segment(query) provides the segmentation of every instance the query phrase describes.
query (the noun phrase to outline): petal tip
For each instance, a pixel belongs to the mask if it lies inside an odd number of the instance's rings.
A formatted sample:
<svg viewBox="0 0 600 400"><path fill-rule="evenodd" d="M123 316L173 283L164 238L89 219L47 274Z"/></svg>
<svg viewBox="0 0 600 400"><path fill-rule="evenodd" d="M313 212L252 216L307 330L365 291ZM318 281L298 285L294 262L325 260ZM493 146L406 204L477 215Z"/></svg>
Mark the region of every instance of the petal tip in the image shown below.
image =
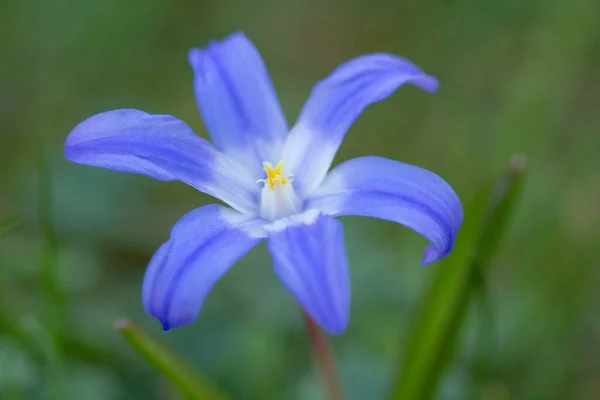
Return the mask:
<svg viewBox="0 0 600 400"><path fill-rule="evenodd" d="M344 333L347 328L348 324L348 320L347 319L345 320L336 322L335 324L331 324L328 326L323 326L323 330L325 330L328 334L333 335L339 335Z"/></svg>
<svg viewBox="0 0 600 400"><path fill-rule="evenodd" d="M436 92L439 86L439 82L436 78L429 75L423 74L423 75L413 80L413 84L419 87L429 93L433 93Z"/></svg>
<svg viewBox="0 0 600 400"><path fill-rule="evenodd" d="M159 319L161 323L163 331L166 332L172 329L173 327L169 324L170 323L166 320Z"/></svg>
<svg viewBox="0 0 600 400"><path fill-rule="evenodd" d="M206 50L217 49L221 47L230 43L243 42L249 42L249 40L245 34L241 31L235 31L226 37L220 40L212 40L207 43L206 49L200 48L191 48L188 52L188 61L193 68L199 68L200 66L201 60Z"/></svg>
<svg viewBox="0 0 600 400"><path fill-rule="evenodd" d="M246 41L249 40L248 38L243 31L239 30L233 32L224 39L224 41L235 40L242 40Z"/></svg>
<svg viewBox="0 0 600 400"><path fill-rule="evenodd" d="M421 261L421 265L427 265L432 263L436 261L442 257L440 255L436 248L432 245L431 245L427 247L428 248L424 251L423 256Z"/></svg>
<svg viewBox="0 0 600 400"><path fill-rule="evenodd" d="M192 48L188 51L187 56L187 58L189 63L193 69L196 69L200 67L201 59L203 52L203 50L199 48Z"/></svg>

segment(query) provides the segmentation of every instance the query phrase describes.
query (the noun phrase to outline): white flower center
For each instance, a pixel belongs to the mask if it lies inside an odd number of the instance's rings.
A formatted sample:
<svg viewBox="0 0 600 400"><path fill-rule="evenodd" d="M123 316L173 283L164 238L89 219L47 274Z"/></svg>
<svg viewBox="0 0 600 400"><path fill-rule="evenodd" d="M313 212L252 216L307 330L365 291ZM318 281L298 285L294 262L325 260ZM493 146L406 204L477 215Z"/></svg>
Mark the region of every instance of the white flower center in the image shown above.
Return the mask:
<svg viewBox="0 0 600 400"><path fill-rule="evenodd" d="M293 186L291 176L283 173L283 163L281 160L274 168L271 163L263 162L263 169L266 174L266 179L261 179L256 182L265 184L261 191L260 210L261 217L267 220L272 221L301 211L301 207L300 201L296 195Z"/></svg>

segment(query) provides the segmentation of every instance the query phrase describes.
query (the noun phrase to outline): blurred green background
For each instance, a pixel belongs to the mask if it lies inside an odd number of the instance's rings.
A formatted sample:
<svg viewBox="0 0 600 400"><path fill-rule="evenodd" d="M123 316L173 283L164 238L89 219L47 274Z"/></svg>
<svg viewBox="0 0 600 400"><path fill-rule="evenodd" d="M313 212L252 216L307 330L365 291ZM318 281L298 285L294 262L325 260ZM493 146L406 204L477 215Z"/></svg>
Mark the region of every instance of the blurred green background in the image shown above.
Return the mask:
<svg viewBox="0 0 600 400"><path fill-rule="evenodd" d="M600 262L600 3L596 0L451 0L408 0L206 1L176 0L86 1L0 0L0 219L20 214L22 224L0 239L0 399L45 399L61 390L65 399L177 399L175 392L127 346L113 326L114 320L127 316L170 344L236 399L322 399L321 383L313 368L300 312L273 274L265 246L259 246L230 271L209 296L196 324L163 334L159 323L144 314L141 303L141 284L146 263L180 215L212 200L188 186L71 164L61 156L65 137L78 122L95 113L123 107L175 115L207 137L194 101L186 51L242 29L261 51L291 124L313 85L346 59L380 50L405 56L439 79L440 91L432 96L412 87L403 87L386 101L370 107L351 128L335 162L372 153L423 166L445 177L468 206L481 184L497 178L513 152L528 156L528 179L501 249L487 274L485 298L474 303L462 329L459 348L437 391L437 399L600 399ZM442 265L418 266L426 241L404 227L375 220L344 218L353 290L351 322L346 334L332 338L347 399L378 399L385 393L428 278ZM51 177L52 204L40 203L36 136L48 160L40 169ZM57 285L49 285L52 267L58 266ZM53 349L51 335L60 335L61 349Z"/></svg>

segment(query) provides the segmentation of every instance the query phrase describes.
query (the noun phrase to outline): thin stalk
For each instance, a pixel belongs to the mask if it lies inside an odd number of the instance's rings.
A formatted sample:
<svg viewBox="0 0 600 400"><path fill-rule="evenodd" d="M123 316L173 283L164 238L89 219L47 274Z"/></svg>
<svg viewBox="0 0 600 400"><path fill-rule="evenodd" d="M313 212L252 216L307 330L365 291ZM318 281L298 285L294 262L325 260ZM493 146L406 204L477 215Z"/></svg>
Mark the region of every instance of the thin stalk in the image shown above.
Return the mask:
<svg viewBox="0 0 600 400"><path fill-rule="evenodd" d="M302 312L304 317L306 329L314 356L320 370L320 372L327 394L328 400L342 400L342 392L337 373L333 352L329 344L327 336L308 314L303 310Z"/></svg>
<svg viewBox="0 0 600 400"><path fill-rule="evenodd" d="M153 366L176 388L189 400L224 400L230 398L204 376L189 365L176 354L166 347L163 343L146 332L140 327L128 320L123 319L115 322L115 327L122 335L131 347L142 357Z"/></svg>

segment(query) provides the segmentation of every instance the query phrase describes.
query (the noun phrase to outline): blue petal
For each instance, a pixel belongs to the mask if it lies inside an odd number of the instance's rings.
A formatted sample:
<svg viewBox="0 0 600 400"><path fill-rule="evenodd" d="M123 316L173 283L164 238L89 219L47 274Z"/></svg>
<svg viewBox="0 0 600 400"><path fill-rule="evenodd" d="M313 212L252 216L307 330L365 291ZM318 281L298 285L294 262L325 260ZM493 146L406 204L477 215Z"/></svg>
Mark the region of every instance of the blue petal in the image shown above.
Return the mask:
<svg viewBox="0 0 600 400"><path fill-rule="evenodd" d="M322 184L307 201L307 207L314 208L332 216L355 215L374 217L401 223L427 238L431 243L424 253L422 263L427 264L445 256L452 250L455 239L463 219L463 211L460 199L451 187L438 175L421 168L381 157L363 157L347 161L333 169Z"/></svg>
<svg viewBox="0 0 600 400"><path fill-rule="evenodd" d="M191 211L179 220L172 230L170 240L161 246L154 255L147 269L143 285L143 302L146 312L160 320L165 330L189 324L194 321L207 294L220 277L239 259L261 241L261 222L244 216L219 205L209 205Z"/></svg>
<svg viewBox="0 0 600 400"><path fill-rule="evenodd" d="M303 308L323 329L332 334L342 333L348 324L350 303L350 287L342 224L331 217L323 215L313 210L303 214L277 221L267 228L269 235L267 242L273 261L276 274Z"/></svg>
<svg viewBox="0 0 600 400"><path fill-rule="evenodd" d="M437 80L426 74L410 61L388 54L373 54L359 57L345 63L332 72L329 76L314 87L304 107L296 124L292 129L284 146L282 159L286 161L286 170L295 175L294 185L300 196L305 196L318 186L324 177L349 127L365 108L372 103L385 99L400 86L406 83L410 83L430 92L437 90Z"/></svg>
<svg viewBox="0 0 600 400"><path fill-rule="evenodd" d="M214 143L223 152L245 161L249 168L260 172L263 160L275 163L279 161L276 157L279 153L281 145L287 134L288 127L267 70L260 55L254 46L243 33L234 33L222 41L210 43L206 49L191 49L188 57L195 74L194 85L197 102L205 124Z"/></svg>
<svg viewBox="0 0 600 400"><path fill-rule="evenodd" d="M195 135L189 126L183 122L169 115L154 115L134 109L122 109L98 114L87 119L75 127L66 140L64 156L74 162L118 171L142 174L164 181L179 180L222 200L239 210L247 212L255 212L259 192L255 183L256 178L244 170L232 160L219 153L209 142Z"/></svg>

